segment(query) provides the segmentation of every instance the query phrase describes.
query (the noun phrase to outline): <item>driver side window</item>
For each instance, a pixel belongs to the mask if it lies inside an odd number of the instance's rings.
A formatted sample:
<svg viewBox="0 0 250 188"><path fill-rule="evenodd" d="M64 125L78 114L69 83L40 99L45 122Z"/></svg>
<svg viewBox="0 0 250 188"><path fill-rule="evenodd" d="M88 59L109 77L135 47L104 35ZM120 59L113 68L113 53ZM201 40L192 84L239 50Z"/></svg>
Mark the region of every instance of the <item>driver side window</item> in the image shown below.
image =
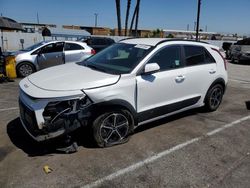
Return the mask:
<svg viewBox="0 0 250 188"><path fill-rule="evenodd" d="M167 46L169 47L164 47L157 52L156 53L149 61L148 63L157 63L160 67L160 71L163 71L172 69L177 68L181 66L181 47L179 46Z"/></svg>
<svg viewBox="0 0 250 188"><path fill-rule="evenodd" d="M63 50L63 42L60 42L56 43L52 43L47 45L41 49L41 53L43 54L47 53L62 52Z"/></svg>

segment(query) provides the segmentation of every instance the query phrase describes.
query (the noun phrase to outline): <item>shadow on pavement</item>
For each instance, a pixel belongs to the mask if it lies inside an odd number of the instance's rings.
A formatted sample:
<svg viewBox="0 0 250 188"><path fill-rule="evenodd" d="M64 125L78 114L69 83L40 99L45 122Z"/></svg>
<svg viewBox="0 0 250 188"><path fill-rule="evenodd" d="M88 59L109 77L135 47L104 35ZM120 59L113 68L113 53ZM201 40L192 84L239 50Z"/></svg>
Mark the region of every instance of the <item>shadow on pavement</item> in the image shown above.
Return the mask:
<svg viewBox="0 0 250 188"><path fill-rule="evenodd" d="M57 154L60 153L66 153L57 149L67 147L63 141L62 137L54 140L40 143L32 139L24 129L21 123L19 118L17 118L8 123L7 128L7 132L10 139L15 146L22 150L26 153L31 157L37 156ZM86 148L98 148L93 138L91 129L87 127L83 128L80 128L71 135L72 141L76 141L78 145ZM143 131L149 129L156 127L181 118L199 113L203 113L202 109L193 109L195 110L190 110L179 114L164 118L160 120L140 126L135 130L135 134Z"/></svg>
<svg viewBox="0 0 250 188"><path fill-rule="evenodd" d="M206 111L201 108L197 108L199 109L194 109L186 111L185 111L181 113L164 118L159 120L148 123L138 127L135 131L135 133L138 133L143 131L146 130L159 126L163 124L165 124L179 119L184 117L194 115L198 113L206 113Z"/></svg>
<svg viewBox="0 0 250 188"><path fill-rule="evenodd" d="M14 145L18 148L22 150L30 156L30 157L37 156L47 155L59 153L66 153L59 150L57 149L61 148L66 147L64 142L63 141L62 137L54 140L40 143L32 139L24 129L21 123L19 118L17 118L8 123L7 128L7 133L10 139ZM87 128L82 128L75 132L72 136L72 140L77 142L78 145L81 146L89 148L95 148L96 146L93 139L91 137L92 134L90 132Z"/></svg>

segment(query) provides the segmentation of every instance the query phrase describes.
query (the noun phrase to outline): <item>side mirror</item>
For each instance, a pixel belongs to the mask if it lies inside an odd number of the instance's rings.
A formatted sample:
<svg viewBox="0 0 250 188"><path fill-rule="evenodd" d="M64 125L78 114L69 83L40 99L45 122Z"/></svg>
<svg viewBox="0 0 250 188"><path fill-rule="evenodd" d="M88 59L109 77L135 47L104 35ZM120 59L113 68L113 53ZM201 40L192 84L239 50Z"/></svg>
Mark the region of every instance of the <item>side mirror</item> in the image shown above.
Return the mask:
<svg viewBox="0 0 250 188"><path fill-rule="evenodd" d="M158 64L156 63L148 63L150 64L146 64L144 68L144 74L151 74L160 70L160 68Z"/></svg>

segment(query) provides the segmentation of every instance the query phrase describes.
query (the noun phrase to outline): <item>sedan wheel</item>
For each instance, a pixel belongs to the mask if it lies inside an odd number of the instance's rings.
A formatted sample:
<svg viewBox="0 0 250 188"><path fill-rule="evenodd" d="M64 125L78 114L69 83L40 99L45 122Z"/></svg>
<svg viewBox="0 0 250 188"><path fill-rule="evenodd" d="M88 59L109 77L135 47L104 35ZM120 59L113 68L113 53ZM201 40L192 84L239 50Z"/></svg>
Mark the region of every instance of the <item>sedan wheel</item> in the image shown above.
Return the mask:
<svg viewBox="0 0 250 188"><path fill-rule="evenodd" d="M19 67L18 65L17 71L19 76L24 77L28 76L34 72L34 69L32 65L28 63L22 63Z"/></svg>

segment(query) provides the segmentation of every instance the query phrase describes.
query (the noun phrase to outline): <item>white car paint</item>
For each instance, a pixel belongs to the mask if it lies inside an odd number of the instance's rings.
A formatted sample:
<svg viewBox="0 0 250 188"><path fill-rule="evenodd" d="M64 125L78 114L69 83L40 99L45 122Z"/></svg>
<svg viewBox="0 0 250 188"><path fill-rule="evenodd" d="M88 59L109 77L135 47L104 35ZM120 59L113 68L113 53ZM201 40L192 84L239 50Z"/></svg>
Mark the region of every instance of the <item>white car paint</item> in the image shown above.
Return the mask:
<svg viewBox="0 0 250 188"><path fill-rule="evenodd" d="M103 87L107 85L115 84L118 80L120 76L118 75L113 75L94 70L88 67L82 65L78 63L74 63L70 64L67 64L54 67L40 71L35 74L29 76L28 79L31 83L42 89L46 90L57 91L69 91L74 90L89 89L97 87ZM72 83L72 78L74 80Z"/></svg>

